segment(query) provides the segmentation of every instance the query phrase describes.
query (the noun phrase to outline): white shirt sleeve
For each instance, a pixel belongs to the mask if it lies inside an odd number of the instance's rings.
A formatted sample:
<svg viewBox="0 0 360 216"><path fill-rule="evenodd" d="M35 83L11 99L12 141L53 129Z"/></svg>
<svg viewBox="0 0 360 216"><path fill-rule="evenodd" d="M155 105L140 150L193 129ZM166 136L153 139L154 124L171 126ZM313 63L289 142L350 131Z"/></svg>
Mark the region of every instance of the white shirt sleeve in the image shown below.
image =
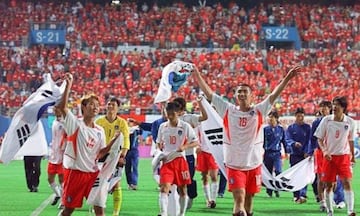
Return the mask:
<svg viewBox="0 0 360 216"><path fill-rule="evenodd" d="M212 96L212 103L215 107L217 112L218 112L221 117L223 117L224 116L227 109L229 105L229 103L223 100L225 99L222 98L218 95L214 93Z"/></svg>
<svg viewBox="0 0 360 216"><path fill-rule="evenodd" d="M64 124L65 130L68 135L72 135L79 126L79 121L69 109L68 109L66 114Z"/></svg>

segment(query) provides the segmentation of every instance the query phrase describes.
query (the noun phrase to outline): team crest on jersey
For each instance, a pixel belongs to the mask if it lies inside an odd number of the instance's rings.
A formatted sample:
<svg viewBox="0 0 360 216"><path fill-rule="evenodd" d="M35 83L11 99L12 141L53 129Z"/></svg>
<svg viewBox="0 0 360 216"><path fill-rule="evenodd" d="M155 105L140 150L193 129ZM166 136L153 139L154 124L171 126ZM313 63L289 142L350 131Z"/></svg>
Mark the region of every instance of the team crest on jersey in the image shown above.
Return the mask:
<svg viewBox="0 0 360 216"><path fill-rule="evenodd" d="M346 126L345 124L344 129L347 130L349 126L347 124Z"/></svg>
<svg viewBox="0 0 360 216"><path fill-rule="evenodd" d="M119 130L119 126L117 125L115 125L115 130Z"/></svg>
<svg viewBox="0 0 360 216"><path fill-rule="evenodd" d="M255 111L253 110L251 110L249 114L252 116L256 115L255 114Z"/></svg>
<svg viewBox="0 0 360 216"><path fill-rule="evenodd" d="M181 136L183 132L181 131L183 130L179 130L178 133L179 136Z"/></svg>

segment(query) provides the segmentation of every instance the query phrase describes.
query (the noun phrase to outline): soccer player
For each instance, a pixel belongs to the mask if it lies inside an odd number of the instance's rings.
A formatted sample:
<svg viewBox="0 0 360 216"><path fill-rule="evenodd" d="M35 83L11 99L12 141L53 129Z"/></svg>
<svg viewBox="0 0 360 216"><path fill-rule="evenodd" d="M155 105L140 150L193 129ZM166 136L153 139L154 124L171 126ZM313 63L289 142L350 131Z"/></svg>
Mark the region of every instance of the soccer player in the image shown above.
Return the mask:
<svg viewBox="0 0 360 216"><path fill-rule="evenodd" d="M285 131L283 127L279 123L279 115L276 111L272 111L268 114L269 120L269 125L264 128L264 142L263 146L265 151L264 156L264 164L270 173L274 171L276 175L280 174L282 171L281 147L282 144L286 154L288 152L285 139ZM267 193L269 197L272 197L272 189L266 189L266 193ZM275 191L275 196L278 197L280 196L278 191Z"/></svg>
<svg viewBox="0 0 360 216"><path fill-rule="evenodd" d="M49 155L47 172L48 174L48 181L51 188L55 194L54 200L52 201L51 205L56 205L59 200L60 200L62 192L63 186L64 177L63 170L63 157L67 136L64 127L63 120L61 117L61 112L58 107L54 106L54 113L56 118L55 119L52 126L52 139L50 147L50 151ZM55 179L57 174L59 184L56 184ZM60 202L59 208L64 207Z"/></svg>
<svg viewBox="0 0 360 216"><path fill-rule="evenodd" d="M196 66L193 73L201 89L205 94L208 100L210 100L215 107L217 111L223 119L224 127L224 158L227 170L229 189L232 192L234 201L233 216L251 216L253 213L253 198L254 194L259 192L261 187L261 168L263 152L263 131L261 128L267 114L270 110L272 105L291 79L297 75L301 68L297 66L289 70L286 76L269 96L265 100L258 104L252 106L252 88L246 84L240 84L236 89L235 94L239 107L226 101L220 96L216 94L210 89L209 85L205 82Z"/></svg>
<svg viewBox="0 0 360 216"><path fill-rule="evenodd" d="M65 148L63 161L64 171L64 189L62 199L64 208L59 214L63 216L68 216L72 214L75 209L82 207L83 197L87 198L99 172L98 159L104 157L109 151L112 145L119 134L116 134L110 144L106 146L105 140L105 136L103 128L95 124L94 120L99 111L99 100L97 96L93 95L86 97L81 100L81 108L83 115L83 119L76 118L72 112L66 108L71 88L74 79L70 73L65 74L66 85L65 90L58 107L64 120L64 125L65 131L68 136L67 144ZM104 216L104 209L99 206L94 206L94 211L97 216Z"/></svg>
<svg viewBox="0 0 360 216"><path fill-rule="evenodd" d="M172 101L178 103L180 106L180 111L178 116L180 120L182 120L188 123L194 128L198 127L202 121L204 121L208 119L207 114L204 108L201 103L201 101L203 97L199 97L198 102L199 103L200 115L186 113L186 103L185 99L181 97L177 97ZM197 197L197 186L195 178L194 180L195 168L195 155L194 148L190 148L186 150L185 151L186 159L188 164L191 178L191 184L187 186L187 193L189 197L188 203L187 205L187 209L190 209L192 207L193 199ZM209 197L207 204L210 208L215 208L216 204L215 203L215 198L210 200L210 198ZM216 185L216 189L212 183L212 189L217 190L217 183ZM209 189L209 185L205 186Z"/></svg>
<svg viewBox="0 0 360 216"><path fill-rule="evenodd" d="M95 122L103 128L105 133L106 139L106 144L109 144L112 138L115 134L119 132L123 134L124 142L121 148L120 156L118 166L123 167L125 164L125 158L130 145L129 134L129 128L126 120L122 118L117 115L120 103L118 99L113 97L108 100L107 105L106 115L99 117ZM122 194L121 185L119 181L114 187L113 192L113 216L118 216L121 208L122 198ZM105 161L105 157L99 161Z"/></svg>
<svg viewBox="0 0 360 216"><path fill-rule="evenodd" d="M305 111L302 107L298 107L295 112L295 121L293 124L289 125L286 131L286 140L288 147L290 150L290 156L289 160L290 162L290 166L293 166L298 163L304 159L308 156L308 149L310 141L311 135L311 126L304 122ZM307 202L307 185L305 187L297 191L293 192L293 198L295 203L301 204ZM314 191L316 196L318 191Z"/></svg>
<svg viewBox="0 0 360 216"><path fill-rule="evenodd" d="M321 121L314 135L318 138L318 143L323 153L324 158L323 165L323 173L321 181L325 183L325 190L324 194L328 215L329 216L333 216L333 191L336 181L336 176L338 175L343 184L345 200L347 207L348 216L352 216L356 215L354 211L354 193L351 186L352 172L352 167L355 163L354 148L355 124L354 120L345 114L348 103L346 97L336 96L332 102L333 114L324 117Z"/></svg>
<svg viewBox="0 0 360 216"><path fill-rule="evenodd" d="M163 152L165 156L163 163L160 169L160 196L159 200L160 208L160 216L167 216L168 202L168 195L172 184L177 185L179 194L180 212L181 216L185 215L187 200L187 185L191 183L191 179L188 165L185 158L185 150L191 148L198 146L198 139L191 125L179 119L178 114L180 108L178 104L174 102L168 102L165 109L168 121L160 125L160 126L156 142L159 147Z"/></svg>

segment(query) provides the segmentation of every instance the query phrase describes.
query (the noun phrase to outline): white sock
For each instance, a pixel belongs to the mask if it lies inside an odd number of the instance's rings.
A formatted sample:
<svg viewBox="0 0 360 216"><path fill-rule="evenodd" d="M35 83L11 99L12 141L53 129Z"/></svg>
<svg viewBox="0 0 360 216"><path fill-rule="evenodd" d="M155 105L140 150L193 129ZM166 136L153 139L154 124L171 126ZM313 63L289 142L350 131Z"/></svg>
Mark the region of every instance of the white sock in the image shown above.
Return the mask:
<svg viewBox="0 0 360 216"><path fill-rule="evenodd" d="M216 201L217 194L218 190L218 183L216 182L212 182L211 185L211 191L210 189L211 193L211 200Z"/></svg>
<svg viewBox="0 0 360 216"><path fill-rule="evenodd" d="M206 185L203 185L203 189L206 200L206 201L210 201L211 200L210 195L210 187L207 183Z"/></svg>
<svg viewBox="0 0 360 216"><path fill-rule="evenodd" d="M328 210L328 212L333 212L333 197L334 195L332 191L329 193L326 191L324 191L324 195L326 206Z"/></svg>
<svg viewBox="0 0 360 216"><path fill-rule="evenodd" d="M184 215L185 214L188 200L188 196L186 194L185 196L181 196L179 197L180 207L180 215Z"/></svg>
<svg viewBox="0 0 360 216"><path fill-rule="evenodd" d="M57 197L61 197L61 193L58 185L54 182L50 184L50 186L53 191Z"/></svg>
<svg viewBox="0 0 360 216"><path fill-rule="evenodd" d="M354 209L354 192L352 191L344 190L344 195L345 201L347 205L348 213L349 214L353 213Z"/></svg>
<svg viewBox="0 0 360 216"><path fill-rule="evenodd" d="M168 204L168 194L164 193L160 193L159 200L160 212L162 216L167 216Z"/></svg>

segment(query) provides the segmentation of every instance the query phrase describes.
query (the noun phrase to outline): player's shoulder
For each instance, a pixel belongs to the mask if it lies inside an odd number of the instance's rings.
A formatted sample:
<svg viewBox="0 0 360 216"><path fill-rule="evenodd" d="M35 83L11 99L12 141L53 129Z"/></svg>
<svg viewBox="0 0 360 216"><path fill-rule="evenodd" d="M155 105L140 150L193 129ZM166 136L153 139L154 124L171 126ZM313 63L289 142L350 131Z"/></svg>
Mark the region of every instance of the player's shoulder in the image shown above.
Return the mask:
<svg viewBox="0 0 360 216"><path fill-rule="evenodd" d="M97 124L101 124L106 122L106 119L104 115L100 116L95 120L96 125Z"/></svg>

